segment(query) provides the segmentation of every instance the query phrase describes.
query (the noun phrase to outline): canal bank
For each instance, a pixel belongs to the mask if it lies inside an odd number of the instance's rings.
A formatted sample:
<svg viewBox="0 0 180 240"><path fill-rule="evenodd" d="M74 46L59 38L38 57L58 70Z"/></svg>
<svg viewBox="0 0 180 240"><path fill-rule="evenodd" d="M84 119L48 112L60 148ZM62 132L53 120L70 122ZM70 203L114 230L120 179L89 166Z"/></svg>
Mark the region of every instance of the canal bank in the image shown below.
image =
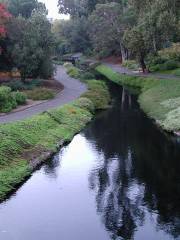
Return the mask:
<svg viewBox="0 0 180 240"><path fill-rule="evenodd" d="M95 69L109 80L119 85L139 89L138 100L141 108L149 117L155 121L157 125L161 127L164 130L175 134L180 136L180 79L176 78L177 79L158 79L154 77L142 77L134 75L122 74L118 73L117 71L113 70L112 66L103 65L100 65Z"/></svg>
<svg viewBox="0 0 180 240"><path fill-rule="evenodd" d="M87 81L88 90L82 97L69 104L62 107L46 111L41 114L35 116L24 120L6 124L0 124L0 136L1 140L0 145L0 200L3 200L10 192L15 190L17 186L33 172L38 166L51 157L66 143L71 141L74 135L84 128L88 122L90 122L97 110L106 108L110 100L108 89L105 83L102 81L91 80L93 81Z"/></svg>
<svg viewBox="0 0 180 240"><path fill-rule="evenodd" d="M180 164L180 144L177 138L160 131L140 109L135 96L131 95L127 90L113 85L111 91L114 97L112 107L98 113L94 119L87 125L85 129L75 136L69 145L61 149L57 155L45 163L39 170L35 171L26 183L6 201L0 205L0 237L4 240L30 240L34 239L43 240L67 240L71 239L78 240L87 240L98 239L109 240L118 239L125 240L129 239L136 240L179 240L180 230L180 182L179 178Z"/></svg>

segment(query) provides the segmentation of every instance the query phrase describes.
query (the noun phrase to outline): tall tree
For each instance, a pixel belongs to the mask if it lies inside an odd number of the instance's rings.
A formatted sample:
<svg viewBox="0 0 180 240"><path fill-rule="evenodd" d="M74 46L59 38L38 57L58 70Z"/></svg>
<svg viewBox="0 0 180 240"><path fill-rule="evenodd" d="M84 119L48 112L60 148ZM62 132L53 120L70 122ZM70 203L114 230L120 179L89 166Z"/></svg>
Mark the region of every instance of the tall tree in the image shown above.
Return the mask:
<svg viewBox="0 0 180 240"><path fill-rule="evenodd" d="M10 18L11 16L11 15L7 10L7 9L4 4L0 3L0 37L5 37L6 33L6 24Z"/></svg>
<svg viewBox="0 0 180 240"><path fill-rule="evenodd" d="M11 14L16 17L20 15L25 18L29 18L34 10L36 10L40 8L44 7L44 4L39 2L36 0L8 0L8 8Z"/></svg>
<svg viewBox="0 0 180 240"><path fill-rule="evenodd" d="M119 3L112 2L110 3L102 4L98 4L97 3L96 8L90 16L89 20L90 22L90 36L92 40L93 45L96 52L103 56L105 55L116 54L120 54L123 60L125 57L125 49L122 41L124 32L123 11L122 5Z"/></svg>
<svg viewBox="0 0 180 240"><path fill-rule="evenodd" d="M44 14L40 12L34 12L31 18L27 19L27 20L21 17L18 17L15 22L13 20L11 28L12 30L14 25L15 32L9 32L9 38L11 43L11 47L10 52L15 66L20 70L21 76L23 81L28 77L38 77L47 78L52 75L53 68L51 58L53 51L54 43L53 36L51 32L51 25Z"/></svg>

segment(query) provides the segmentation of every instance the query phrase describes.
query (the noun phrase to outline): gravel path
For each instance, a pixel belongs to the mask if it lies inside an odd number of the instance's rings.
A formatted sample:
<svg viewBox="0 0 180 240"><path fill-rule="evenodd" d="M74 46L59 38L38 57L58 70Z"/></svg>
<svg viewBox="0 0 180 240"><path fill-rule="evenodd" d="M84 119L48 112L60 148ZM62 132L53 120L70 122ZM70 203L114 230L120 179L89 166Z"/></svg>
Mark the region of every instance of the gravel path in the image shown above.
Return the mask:
<svg viewBox="0 0 180 240"><path fill-rule="evenodd" d="M34 106L25 110L13 113L9 113L8 115L2 116L0 118L0 123L5 123L12 122L28 118L39 113L41 113L49 109L55 108L61 106L70 102L76 99L86 91L87 89L86 85L77 80L72 78L68 76L64 67L62 66L58 66L55 75L55 79L64 85L64 90L58 94L56 96L53 100L48 101L36 106Z"/></svg>
<svg viewBox="0 0 180 240"><path fill-rule="evenodd" d="M102 63L104 64L111 68L115 71L119 73L124 74L135 76L146 77L154 77L160 79L176 79L180 80L180 77L175 76L167 74L153 73L146 73L148 74L138 73L133 71L121 66L122 65L110 63Z"/></svg>

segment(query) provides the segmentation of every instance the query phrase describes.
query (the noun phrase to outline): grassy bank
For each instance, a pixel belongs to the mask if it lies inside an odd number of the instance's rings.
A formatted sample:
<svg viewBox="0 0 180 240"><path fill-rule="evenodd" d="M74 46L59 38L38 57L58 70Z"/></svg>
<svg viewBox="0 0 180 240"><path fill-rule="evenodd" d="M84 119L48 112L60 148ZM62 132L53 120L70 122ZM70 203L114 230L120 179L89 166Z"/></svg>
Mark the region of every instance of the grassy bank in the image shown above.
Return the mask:
<svg viewBox="0 0 180 240"><path fill-rule="evenodd" d="M100 65L95 69L100 73L106 77L117 84L140 88L139 101L141 107L148 116L156 120L157 123L165 130L172 132L180 132L180 80L157 79L153 78L146 78L133 76L123 75L115 72L110 68L104 65Z"/></svg>
<svg viewBox="0 0 180 240"><path fill-rule="evenodd" d="M51 110L25 120L13 123L0 125L0 139L1 137L0 146L0 200L3 200L6 196L11 191L28 176L29 176L36 167L49 157L53 155L65 142L69 142L73 137L77 133L91 120L97 109L101 109L107 106L109 99L109 95L108 90L105 84L94 80L90 83L88 80L88 92L82 97L71 103L57 109ZM105 100L103 102L99 102L100 97Z"/></svg>

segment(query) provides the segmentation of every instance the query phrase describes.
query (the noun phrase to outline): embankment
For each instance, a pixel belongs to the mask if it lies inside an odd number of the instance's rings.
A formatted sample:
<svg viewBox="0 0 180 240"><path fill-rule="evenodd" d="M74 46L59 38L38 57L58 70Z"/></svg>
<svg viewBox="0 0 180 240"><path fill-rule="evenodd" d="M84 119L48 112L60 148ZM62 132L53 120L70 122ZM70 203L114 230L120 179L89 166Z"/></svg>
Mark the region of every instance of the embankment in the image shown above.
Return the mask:
<svg viewBox="0 0 180 240"><path fill-rule="evenodd" d="M140 92L138 100L141 108L149 117L155 120L157 124L161 126L164 130L175 133L179 135L180 131L180 79L159 79L144 77L133 76L125 75L118 73L114 71L109 67L104 65L101 65L96 68L97 71L108 79L120 85L133 87L135 88L139 88Z"/></svg>
<svg viewBox="0 0 180 240"><path fill-rule="evenodd" d="M72 139L74 135L84 128L86 125L92 118L96 111L96 110L106 108L110 99L108 89L104 82L93 80L87 81L88 91L80 98L73 102L62 107L51 110L48 110L43 113L22 121L0 125L0 199L1 201L12 191L26 178L30 176L34 169L57 152L59 148Z"/></svg>

